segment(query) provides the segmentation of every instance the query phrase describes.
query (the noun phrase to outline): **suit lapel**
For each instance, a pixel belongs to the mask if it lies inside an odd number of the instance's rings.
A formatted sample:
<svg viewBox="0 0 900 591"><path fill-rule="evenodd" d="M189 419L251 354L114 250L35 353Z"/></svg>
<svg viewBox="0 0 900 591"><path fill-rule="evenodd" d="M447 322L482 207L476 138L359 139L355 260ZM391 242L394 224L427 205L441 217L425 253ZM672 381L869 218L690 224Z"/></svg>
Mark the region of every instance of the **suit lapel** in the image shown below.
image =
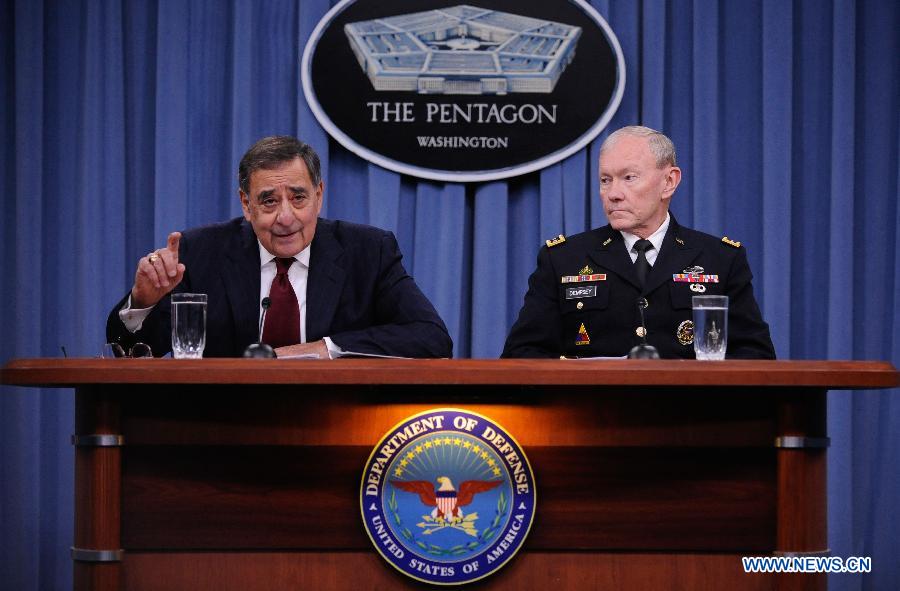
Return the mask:
<svg viewBox="0 0 900 591"><path fill-rule="evenodd" d="M343 248L334 236L331 224L326 220L320 218L311 247L306 300L306 337L309 342L320 339L329 334L346 277L346 272L342 264Z"/></svg>
<svg viewBox="0 0 900 591"><path fill-rule="evenodd" d="M624 240L620 232L614 230L608 225L598 230L599 247L589 253L590 258L605 269L618 275L624 280L639 288L638 281L633 264L626 250Z"/></svg>
<svg viewBox="0 0 900 591"><path fill-rule="evenodd" d="M257 341L258 337L260 281L260 263L258 243L250 225L245 222L240 225L240 231L234 234L229 245L225 250L225 263L221 269L221 274L234 320L238 343L248 343Z"/></svg>
<svg viewBox="0 0 900 591"><path fill-rule="evenodd" d="M684 242L679 235L680 228L674 217L670 215L670 224L663 241L661 250L648 275L646 284L643 293L650 293L664 283L671 281L673 272L680 272L691 264L699 254L699 249L692 247Z"/></svg>

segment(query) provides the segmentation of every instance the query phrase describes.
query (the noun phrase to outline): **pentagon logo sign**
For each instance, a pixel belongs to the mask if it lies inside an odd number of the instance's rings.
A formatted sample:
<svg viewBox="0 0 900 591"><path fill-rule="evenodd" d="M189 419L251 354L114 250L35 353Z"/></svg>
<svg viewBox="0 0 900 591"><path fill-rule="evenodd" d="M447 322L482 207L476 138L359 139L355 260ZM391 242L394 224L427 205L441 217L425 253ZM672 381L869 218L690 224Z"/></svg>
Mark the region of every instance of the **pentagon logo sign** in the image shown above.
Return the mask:
<svg viewBox="0 0 900 591"><path fill-rule="evenodd" d="M616 112L624 92L625 68L621 47L609 24L584 0L484 0L455 4L450 0L342 0L324 16L310 36L302 57L301 76L306 103L325 130L347 149L372 162L398 172L435 180L467 182L506 178L544 168L580 150L598 135Z"/></svg>
<svg viewBox="0 0 900 591"><path fill-rule="evenodd" d="M504 429L486 417L460 409L444 408L432 410L407 418L385 434L368 459L361 484L361 511L366 530L378 552L393 566L412 578L433 584L454 585L467 583L489 576L509 561L521 547L530 530L534 515L536 495L532 470L521 447Z"/></svg>

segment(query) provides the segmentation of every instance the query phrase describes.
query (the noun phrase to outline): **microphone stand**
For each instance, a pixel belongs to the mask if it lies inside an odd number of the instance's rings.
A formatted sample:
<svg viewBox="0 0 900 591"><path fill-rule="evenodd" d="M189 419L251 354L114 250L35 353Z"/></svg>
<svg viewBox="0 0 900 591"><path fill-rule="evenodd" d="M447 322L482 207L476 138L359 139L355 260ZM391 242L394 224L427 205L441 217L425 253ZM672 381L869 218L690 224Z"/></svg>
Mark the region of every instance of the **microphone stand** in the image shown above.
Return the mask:
<svg viewBox="0 0 900 591"><path fill-rule="evenodd" d="M262 313L259 326L258 337L258 341L247 346L243 354L243 358L277 358L276 354L271 346L262 342L262 335L265 321L266 313L271 304L271 299L267 296L261 300Z"/></svg>
<svg viewBox="0 0 900 591"><path fill-rule="evenodd" d="M648 344L646 336L647 332L642 305L640 298L637 303L641 321L642 337L642 343L632 348L628 354L628 359L660 359L658 351L656 348Z"/></svg>

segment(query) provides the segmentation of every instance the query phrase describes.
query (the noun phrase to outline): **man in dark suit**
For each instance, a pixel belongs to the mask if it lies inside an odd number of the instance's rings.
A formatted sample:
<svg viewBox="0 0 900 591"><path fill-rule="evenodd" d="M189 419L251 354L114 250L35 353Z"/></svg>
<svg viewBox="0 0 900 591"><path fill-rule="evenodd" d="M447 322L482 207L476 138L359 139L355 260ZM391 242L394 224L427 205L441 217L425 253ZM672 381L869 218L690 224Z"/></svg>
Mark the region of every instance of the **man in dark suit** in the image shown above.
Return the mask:
<svg viewBox="0 0 900 591"><path fill-rule="evenodd" d="M530 277L524 304L504 346L503 357L621 357L645 339L665 358L693 358L692 295L729 295L727 358L776 358L767 325L762 319L751 285L752 276L743 246L725 237L721 239L680 226L667 209L681 178L671 139L652 129L635 126L620 129L609 136L601 147L599 168L601 197L610 225L577 235L549 240L538 254L537 270ZM641 322L639 307L643 310L645 322Z"/></svg>
<svg viewBox="0 0 900 591"><path fill-rule="evenodd" d="M261 139L243 156L239 169L240 199L245 216L222 223L170 234L167 245L140 259L131 292L112 310L107 323L107 338L128 348L138 341L150 345L156 356L171 350L171 310L169 292L204 293L208 295L206 357L240 356L248 345L258 340L263 301L270 306L266 313L262 342L272 345L279 356L314 355L324 358L360 353L410 357L451 357L452 343L444 323L403 267L399 247L392 233L372 227L320 218L324 189L318 157L310 147L291 137L281 136Z"/></svg>

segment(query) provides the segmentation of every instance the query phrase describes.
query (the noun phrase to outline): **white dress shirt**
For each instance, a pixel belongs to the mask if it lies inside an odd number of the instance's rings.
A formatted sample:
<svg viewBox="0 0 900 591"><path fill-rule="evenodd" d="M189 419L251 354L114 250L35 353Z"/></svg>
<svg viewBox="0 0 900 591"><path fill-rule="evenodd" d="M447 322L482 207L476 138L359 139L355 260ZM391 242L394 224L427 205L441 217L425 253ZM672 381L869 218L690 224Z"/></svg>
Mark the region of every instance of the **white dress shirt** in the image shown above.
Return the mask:
<svg viewBox="0 0 900 591"><path fill-rule="evenodd" d="M648 262L652 267L658 257L665 235L670 223L670 214L667 212L665 220L661 225L648 239L652 244L654 248L646 251L646 257ZM638 254L634 247L635 244L641 237L624 231L620 231L625 242L626 249L633 263L636 261Z"/></svg>

